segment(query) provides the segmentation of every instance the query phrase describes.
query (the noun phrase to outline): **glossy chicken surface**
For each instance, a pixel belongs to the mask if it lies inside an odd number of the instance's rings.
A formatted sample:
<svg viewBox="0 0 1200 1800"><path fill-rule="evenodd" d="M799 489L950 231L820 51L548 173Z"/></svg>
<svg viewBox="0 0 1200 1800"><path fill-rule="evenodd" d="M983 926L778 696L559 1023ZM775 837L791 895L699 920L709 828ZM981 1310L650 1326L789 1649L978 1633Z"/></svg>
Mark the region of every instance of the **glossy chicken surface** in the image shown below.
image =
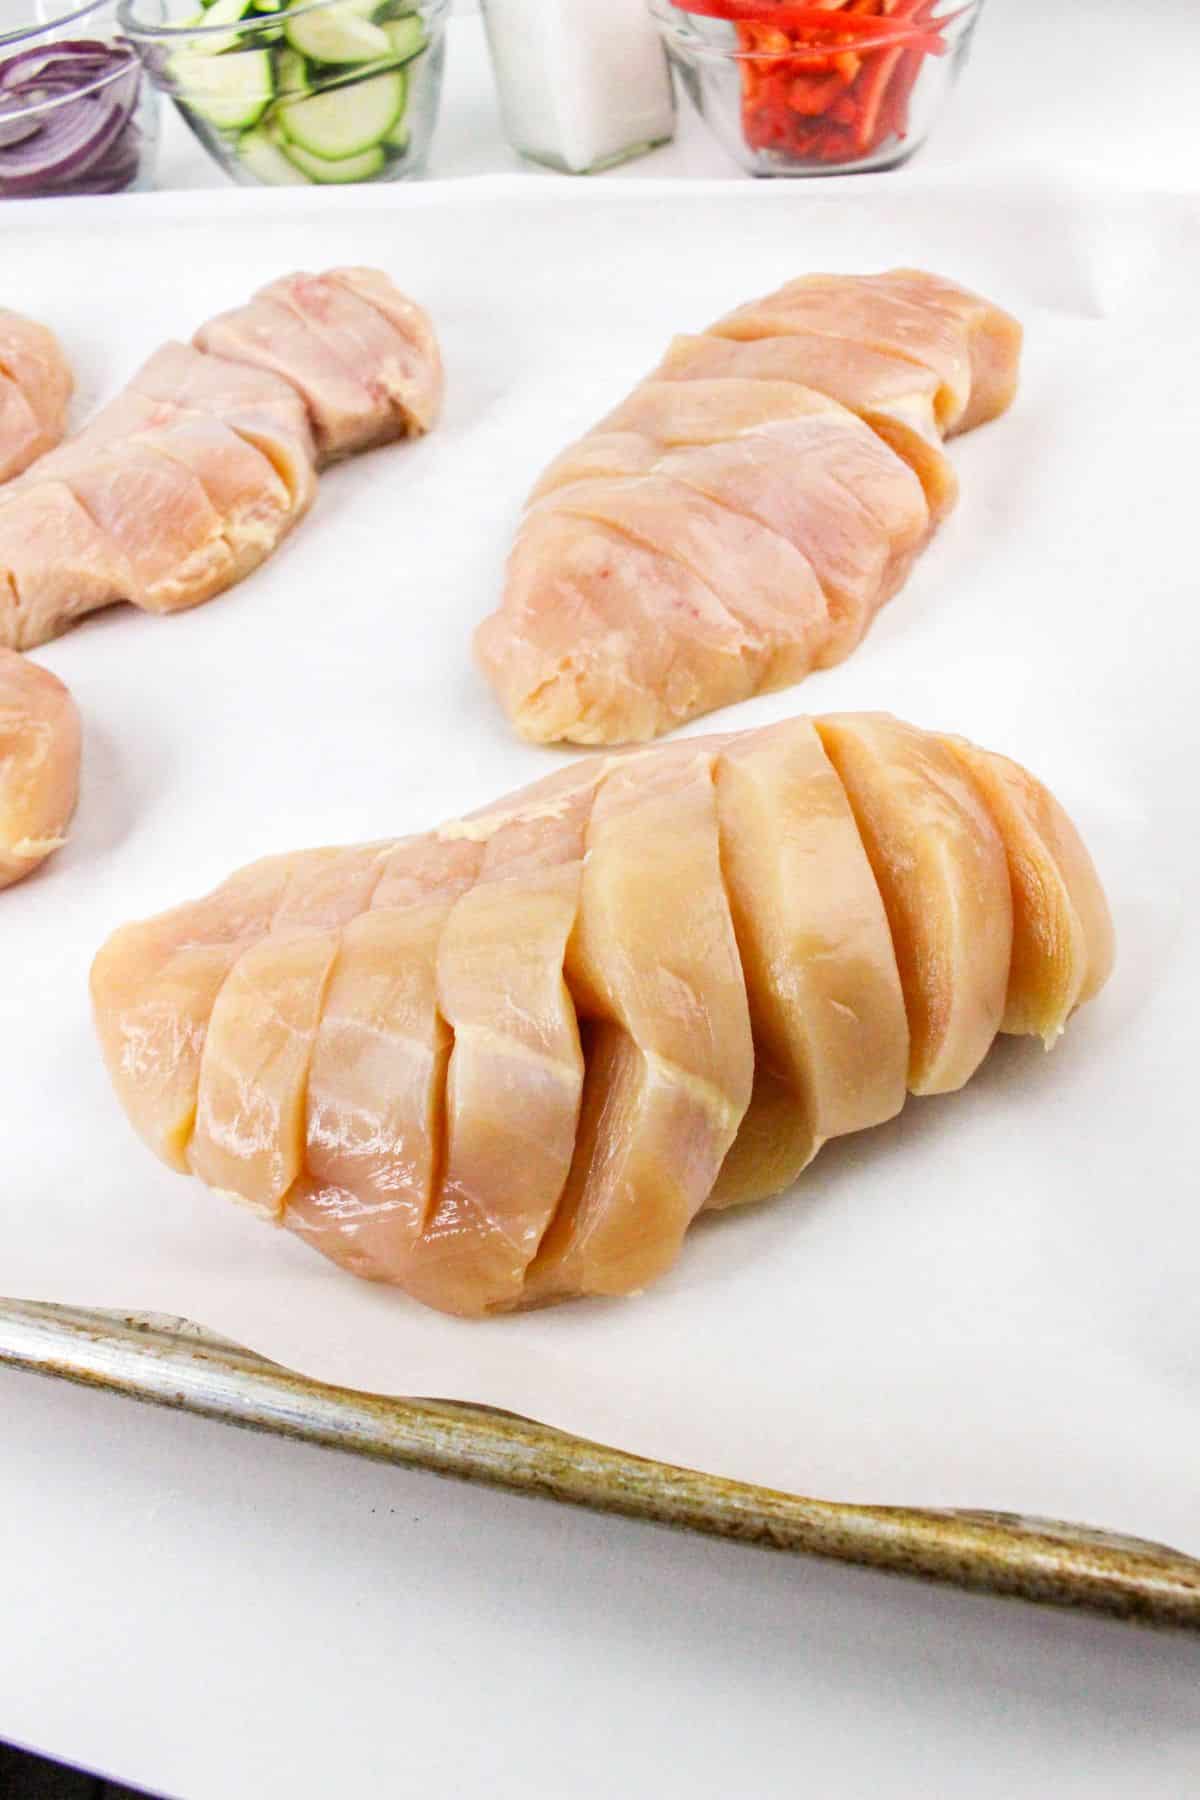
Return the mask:
<svg viewBox="0 0 1200 1800"><path fill-rule="evenodd" d="M78 795L81 733L78 713L67 689L51 672L11 651L0 650L0 888L6 888L29 874L63 844Z"/></svg>
<svg viewBox="0 0 1200 1800"><path fill-rule="evenodd" d="M261 290L248 304L202 325L190 345L171 343L161 347L81 433L46 456L0 496L0 644L26 649L58 635L84 614L122 600L160 614L192 607L231 587L266 559L312 504L318 469L335 459L428 430L437 419L443 368L428 317L377 270L351 268L286 277Z"/></svg>
<svg viewBox="0 0 1200 1800"><path fill-rule="evenodd" d="M1107 904L1086 850L1049 791L1007 759L877 713L795 719L763 729L582 760L470 817L406 840L272 858L242 870L209 896L115 933L95 960L91 986L101 1046L120 1101L141 1136L162 1159L287 1227L355 1274L397 1285L432 1307L469 1317L578 1296L635 1293L667 1271L700 1210L748 1203L784 1190L829 1139L894 1117L907 1094L953 1091L972 1075L1000 1030L1057 1038L1073 1009L1104 985L1114 954Z"/></svg>
<svg viewBox="0 0 1200 1800"><path fill-rule="evenodd" d="M792 684L851 653L954 501L958 486L943 440L1003 413L1015 394L1022 331L1001 309L936 276L901 269L877 276L808 276L734 312L699 336L677 338L660 364L623 403L549 466L533 491L511 555L502 605L477 630L476 655L519 733L530 740L606 744L645 741L738 698Z"/></svg>
<svg viewBox="0 0 1200 1800"><path fill-rule="evenodd" d="M68 407L74 385L71 371L58 341L46 326L0 307L0 484L20 475L34 461L59 443L66 429Z"/></svg>

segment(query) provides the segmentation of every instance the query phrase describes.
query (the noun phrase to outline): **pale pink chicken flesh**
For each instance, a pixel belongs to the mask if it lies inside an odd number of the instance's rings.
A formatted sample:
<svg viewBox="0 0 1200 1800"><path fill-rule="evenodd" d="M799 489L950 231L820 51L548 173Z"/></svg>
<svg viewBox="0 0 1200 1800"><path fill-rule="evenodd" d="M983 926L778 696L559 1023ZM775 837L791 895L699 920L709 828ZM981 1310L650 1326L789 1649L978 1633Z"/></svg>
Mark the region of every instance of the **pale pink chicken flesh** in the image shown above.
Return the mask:
<svg viewBox="0 0 1200 1800"><path fill-rule="evenodd" d="M817 731L847 795L888 916L910 1028L908 1085L916 1093L948 1092L963 1085L986 1055L1004 1018L1013 939L1011 890L1003 839L986 803L960 762L937 738L883 714L854 714L818 719Z"/></svg>
<svg viewBox="0 0 1200 1800"><path fill-rule="evenodd" d="M769 629L751 628L743 659L751 693L793 682L848 655L904 580L914 558L955 500L956 482L941 440L1002 413L1015 393L1021 334L1017 323L990 303L935 276L903 270L877 276L810 276L729 315L700 336L676 339L659 367L596 427L554 460L536 485L518 534L501 605L476 632L477 657L519 733L530 740L607 744L642 741L742 696L726 662L702 654L711 630L711 603L680 598L677 573L661 579L672 563L683 564L731 614L741 611L723 571L736 561L756 609L759 588L771 588ZM710 502L705 553L697 562L696 506L686 489ZM779 593L783 545L791 553L793 599ZM599 523L607 534L605 556L595 554ZM638 546L638 556L622 558L621 539ZM757 548L746 543L749 523L758 527Z"/></svg>
<svg viewBox="0 0 1200 1800"><path fill-rule="evenodd" d="M66 430L68 408L74 385L70 368L55 336L44 325L0 307L0 484L17 476L60 442Z"/></svg>
<svg viewBox="0 0 1200 1800"><path fill-rule="evenodd" d="M10 651L0 649L0 888L6 888L29 874L63 845L78 796L81 732L79 714L67 689L50 671Z"/></svg>
<svg viewBox="0 0 1200 1800"><path fill-rule="evenodd" d="M442 367L433 329L423 312L378 271L351 269L288 276L198 331L193 345L165 344L76 437L45 456L0 495L0 644L26 649L53 637L90 611L124 600L151 612L171 612L201 604L245 577L266 559L311 506L318 469L330 460L428 430L436 419L442 394Z"/></svg>
<svg viewBox="0 0 1200 1800"><path fill-rule="evenodd" d="M942 1092L967 1080L1001 1029L1056 1038L1071 1011L1100 988L1112 964L1112 931L1102 890L1078 835L1045 788L1011 762L876 713L796 720L749 732L582 760L470 817L403 841L277 857L244 870L204 899L116 933L96 958L91 985L102 1050L120 1100L141 1136L173 1168L196 1173L356 1274L392 1284L445 1312L474 1317L568 1298L637 1292L668 1270L698 1212L759 1200L788 1186L827 1139L889 1120L910 1091Z"/></svg>

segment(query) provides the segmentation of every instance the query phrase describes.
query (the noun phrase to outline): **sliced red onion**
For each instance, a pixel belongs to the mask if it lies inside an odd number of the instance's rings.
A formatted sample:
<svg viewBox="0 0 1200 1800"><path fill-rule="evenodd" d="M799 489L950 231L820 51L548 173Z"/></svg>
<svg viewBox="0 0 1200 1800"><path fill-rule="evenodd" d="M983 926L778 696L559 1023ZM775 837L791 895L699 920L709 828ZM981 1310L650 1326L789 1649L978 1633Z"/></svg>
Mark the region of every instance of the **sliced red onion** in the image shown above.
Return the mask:
<svg viewBox="0 0 1200 1800"><path fill-rule="evenodd" d="M40 130L41 126L36 119L22 103L0 95L0 151L20 143Z"/></svg>
<svg viewBox="0 0 1200 1800"><path fill-rule="evenodd" d="M0 63L0 197L31 197L45 193L119 191L136 177L141 138L133 119L141 77L137 58L125 47L88 40L62 40L20 52Z"/></svg>
<svg viewBox="0 0 1200 1800"><path fill-rule="evenodd" d="M0 89L24 82L31 76L46 72L62 73L79 88L112 72L121 65L136 66L136 55L125 44L111 44L98 40L63 39L33 47L16 53L0 62Z"/></svg>

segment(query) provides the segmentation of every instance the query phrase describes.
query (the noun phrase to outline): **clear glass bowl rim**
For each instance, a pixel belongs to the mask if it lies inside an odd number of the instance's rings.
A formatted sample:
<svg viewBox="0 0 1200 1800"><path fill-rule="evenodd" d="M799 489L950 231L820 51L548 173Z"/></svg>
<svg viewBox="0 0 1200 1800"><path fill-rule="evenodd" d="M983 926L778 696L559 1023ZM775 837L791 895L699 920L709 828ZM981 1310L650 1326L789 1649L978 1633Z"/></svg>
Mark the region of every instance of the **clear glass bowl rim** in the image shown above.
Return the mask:
<svg viewBox="0 0 1200 1800"><path fill-rule="evenodd" d="M122 31L131 43L170 43L203 38L210 35L250 39L258 32L277 26L280 14L240 20L230 24L209 25L159 22L151 23L139 17L139 5L146 5L146 0L118 0L117 17ZM419 14L427 24L440 23L449 9L451 0L408 0L411 11ZM306 0L306 4L283 7L289 17L294 18L330 10L342 4L345 0ZM150 6L156 6L161 16L162 0L149 0ZM95 4L103 4L105 0L95 0Z"/></svg>
<svg viewBox="0 0 1200 1800"><path fill-rule="evenodd" d="M37 21L8 30L0 30L0 53L41 38L53 42L53 34L59 34L63 28L87 19L90 15L109 5L109 0L84 0L81 4L51 20Z"/></svg>
<svg viewBox="0 0 1200 1800"><path fill-rule="evenodd" d="M722 45L706 40L691 20L709 16L689 14L668 0L646 0L647 9L671 48L694 60L709 59L720 62L752 61L756 63L793 60L798 53L796 49L773 51L745 48L737 44ZM951 12L927 20L929 27L962 26L981 10L984 0L951 0ZM895 35L882 33L876 37L857 33L852 40L830 47L830 55L895 47ZM763 18L745 23L770 23L765 7ZM813 45L811 54L822 54L821 47ZM714 19L714 23L736 23ZM831 20L837 16L831 9Z"/></svg>
<svg viewBox="0 0 1200 1800"><path fill-rule="evenodd" d="M140 70L140 61L132 47L117 40L109 47L124 49L129 53L126 61L93 80L72 89L69 93L31 102L17 110L7 109L2 116L4 122L13 122L32 117L43 117L57 108L75 105L80 99L94 95L116 81L126 78L132 69ZM0 54L6 49L10 40L0 39ZM46 39L47 49L52 49L55 39ZM105 4L105 0L95 0L95 4ZM95 10L94 4L86 10Z"/></svg>

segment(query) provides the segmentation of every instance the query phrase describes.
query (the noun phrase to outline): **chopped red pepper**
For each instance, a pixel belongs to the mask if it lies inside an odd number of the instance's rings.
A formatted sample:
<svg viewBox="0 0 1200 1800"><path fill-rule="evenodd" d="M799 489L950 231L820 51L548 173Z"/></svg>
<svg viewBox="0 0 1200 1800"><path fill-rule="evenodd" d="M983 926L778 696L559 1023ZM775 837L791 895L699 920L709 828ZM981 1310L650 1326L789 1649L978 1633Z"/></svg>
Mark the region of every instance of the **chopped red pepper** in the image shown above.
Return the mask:
<svg viewBox="0 0 1200 1800"><path fill-rule="evenodd" d="M844 4L829 7L791 4L791 0L673 0L680 11L746 24L766 25L790 33L842 36L849 40L861 37L892 41L902 37L906 40L923 32L920 24L875 11L868 13ZM936 38L937 26L928 36Z"/></svg>
<svg viewBox="0 0 1200 1800"><path fill-rule="evenodd" d="M821 0L814 4L795 4L790 0L674 0L681 11L734 22L742 52L743 132L750 148L780 151L795 159L835 164L865 161L892 137L903 139L908 127L909 100L927 55L943 55L947 48L942 32L951 16L933 17L940 0Z"/></svg>
<svg viewBox="0 0 1200 1800"><path fill-rule="evenodd" d="M904 54L902 48L891 48L874 57L860 84L857 96L859 108L855 129L855 139L861 152L866 155L876 142L883 110L883 102L897 65ZM886 129L881 136L888 135Z"/></svg>

